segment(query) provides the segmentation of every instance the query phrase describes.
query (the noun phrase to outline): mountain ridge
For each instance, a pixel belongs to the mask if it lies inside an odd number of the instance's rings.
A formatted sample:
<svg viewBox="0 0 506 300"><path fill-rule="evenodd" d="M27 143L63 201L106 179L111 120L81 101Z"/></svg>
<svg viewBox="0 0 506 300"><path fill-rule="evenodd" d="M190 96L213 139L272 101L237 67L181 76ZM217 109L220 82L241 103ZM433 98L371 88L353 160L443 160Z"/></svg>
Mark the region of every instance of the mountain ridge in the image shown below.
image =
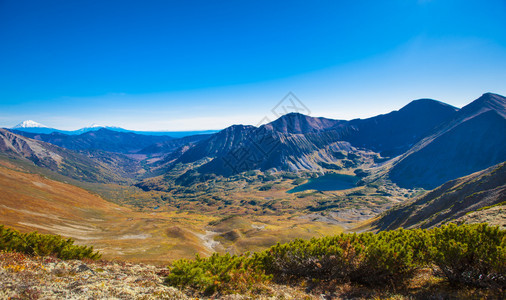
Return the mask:
<svg viewBox="0 0 506 300"><path fill-rule="evenodd" d="M198 172L227 176L250 170L295 172L300 171L323 173L327 170L353 169L367 161L366 168L375 167L370 163L373 156L381 156L379 161L392 160L385 168L387 177L401 187L432 189L449 180L469 174L506 160L505 132L506 101L504 97L491 93L486 93L461 109L436 100L425 98L411 101L399 110L365 119L354 119L349 121L307 116L299 113L289 113L267 124L257 127L249 125L233 125L211 135L174 140L168 137L137 135L131 132L117 132L104 128L74 136L53 133L49 135L15 132L77 151L100 151L117 152L130 155L143 164L143 168L156 169L158 174L168 171L178 164L199 164ZM349 152L351 157L359 157L354 161L346 158ZM107 155L98 153L103 162ZM96 153L88 152L87 156L94 157Z"/></svg>
<svg viewBox="0 0 506 300"><path fill-rule="evenodd" d="M87 132L100 130L101 129L106 129L119 132L134 133L142 135L167 136L170 136L174 138L178 138L192 135L205 134L215 133L220 130L207 130L185 131L142 131L130 130L119 127L113 126L106 126L100 125L93 123L92 125L75 130L62 130L46 126L32 120L26 120L10 128L5 129L16 130L30 133L39 134L44 134L59 133L69 135L79 135Z"/></svg>
<svg viewBox="0 0 506 300"><path fill-rule="evenodd" d="M43 141L39 141L15 134L10 131L0 128L0 152L10 158L21 159L32 163L35 165L74 179L89 182L123 182L127 180L118 174L118 170L113 170L110 165L102 163L87 156Z"/></svg>
<svg viewBox="0 0 506 300"><path fill-rule="evenodd" d="M389 177L400 186L407 187L422 187L430 190L449 180L463 176L486 168L506 160L506 113L506 98L496 94L486 93L458 111L448 120L434 129L428 136L421 140L400 157L389 172Z"/></svg>
<svg viewBox="0 0 506 300"><path fill-rule="evenodd" d="M459 109L435 100L423 99L413 101L399 110L367 119L356 119L349 121L312 117L297 113L291 113L284 115L272 122L257 128L250 128L249 138L243 138L241 142L226 151L221 151L220 155L202 152L198 158L215 157L215 159L199 168L199 172L227 175L257 168L264 171L269 169L293 171L304 170L319 172L323 170L321 165L333 165L339 162L341 154L333 155L342 151L351 152L358 152L360 147L379 152L383 151L393 155L406 150L413 144L421 139L434 127L453 115ZM245 160L237 159L239 155L246 156ZM192 160L186 159L175 162L189 162ZM411 125L402 124L409 121ZM425 108L420 112L419 107ZM194 152L190 148L189 153Z"/></svg>
<svg viewBox="0 0 506 300"><path fill-rule="evenodd" d="M162 142L174 139L168 136L158 136L142 135L130 132L120 132L104 128L99 128L99 129L82 133L78 135L68 135L57 132L49 134L26 133L21 131L15 130L14 132L34 139L39 140L72 150L100 150L119 153L134 153L153 144Z"/></svg>

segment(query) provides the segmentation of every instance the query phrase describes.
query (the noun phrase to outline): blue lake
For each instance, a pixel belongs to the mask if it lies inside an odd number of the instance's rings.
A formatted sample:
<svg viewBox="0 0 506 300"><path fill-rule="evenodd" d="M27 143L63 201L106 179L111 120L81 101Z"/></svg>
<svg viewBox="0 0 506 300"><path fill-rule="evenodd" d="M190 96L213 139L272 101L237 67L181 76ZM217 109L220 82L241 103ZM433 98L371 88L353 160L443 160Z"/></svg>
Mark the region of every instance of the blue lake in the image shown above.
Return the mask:
<svg viewBox="0 0 506 300"><path fill-rule="evenodd" d="M309 190L326 191L341 190L349 189L355 187L360 178L356 176L340 174L329 174L316 178L311 179L306 183L298 186L286 192L288 193L292 193L304 191Z"/></svg>

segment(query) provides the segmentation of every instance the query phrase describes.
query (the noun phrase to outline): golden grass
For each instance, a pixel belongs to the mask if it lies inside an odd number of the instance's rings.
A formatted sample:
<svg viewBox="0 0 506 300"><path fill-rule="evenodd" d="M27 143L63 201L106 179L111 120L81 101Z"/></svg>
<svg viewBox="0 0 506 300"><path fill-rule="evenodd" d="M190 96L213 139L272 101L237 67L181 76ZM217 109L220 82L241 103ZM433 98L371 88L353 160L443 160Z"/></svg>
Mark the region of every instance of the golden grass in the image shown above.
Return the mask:
<svg viewBox="0 0 506 300"><path fill-rule="evenodd" d="M129 207L117 205L81 188L61 182L52 180L40 175L18 171L8 164L1 164L0 169L0 223L25 232L37 230L42 233L58 234L75 239L77 244L92 245L103 254L104 258L148 262L166 262L181 258L193 258L196 253L207 255L211 253L198 235L208 230L214 230L224 232L235 229L240 231L240 238L234 241L220 240L223 244L215 250L222 251L240 252L261 250L278 242L285 242L294 238L307 238L341 232L342 228L336 225L312 222L289 215L283 216L270 215L264 216L256 216L245 214L244 210L238 210L244 217L231 219L215 228L208 223L219 220L224 215L215 216L208 214L171 211L137 211ZM281 197L280 191L265 194Z"/></svg>

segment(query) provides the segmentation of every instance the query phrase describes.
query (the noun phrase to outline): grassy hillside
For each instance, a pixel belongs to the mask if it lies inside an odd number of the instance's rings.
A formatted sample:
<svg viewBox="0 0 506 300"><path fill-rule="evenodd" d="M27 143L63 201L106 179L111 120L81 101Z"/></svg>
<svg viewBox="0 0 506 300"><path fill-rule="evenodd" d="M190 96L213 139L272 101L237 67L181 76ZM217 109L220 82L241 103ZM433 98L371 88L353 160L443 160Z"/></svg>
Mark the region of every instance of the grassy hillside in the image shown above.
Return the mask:
<svg viewBox="0 0 506 300"><path fill-rule="evenodd" d="M428 193L398 206L388 211L372 224L374 228L381 230L400 228L429 228L449 221L456 220L463 222L477 222L484 221L506 227L506 213L500 211L506 203L506 161L480 172L448 182ZM488 213L497 210L494 218L484 219ZM473 219L465 216L469 214L473 214ZM490 212L494 205L498 206Z"/></svg>
<svg viewBox="0 0 506 300"><path fill-rule="evenodd" d="M104 258L116 258L137 261L165 262L180 258L192 258L196 252L206 256L215 251L239 253L247 251L264 249L280 241L284 242L297 237L309 238L329 233L339 233L344 229L341 225L298 218L291 214L246 215L240 218L222 219L223 216L233 214L233 209L224 214L205 213L194 208L192 212L175 209L166 209L160 210L145 206L140 210L126 206L120 206L104 199L88 191L70 184L53 180L41 175L31 173L19 165L0 159L0 223L25 232L37 230L42 233L57 234L75 239L77 244L92 245L103 254ZM131 197L137 202L141 196L147 199L160 196L137 189L137 193L120 186L104 186L102 194L113 194L118 193L117 197ZM239 237L233 238L232 232L236 232ZM239 198L246 194L234 195ZM193 205L191 200L185 205ZM245 225L237 228L238 223Z"/></svg>
<svg viewBox="0 0 506 300"><path fill-rule="evenodd" d="M156 257L155 261L164 261L181 257L190 257L195 253L205 253L205 248L198 237L191 233L211 220L207 217L184 214L179 215L167 213L161 214L153 214L137 212L127 207L122 207L105 200L98 196L78 187L46 178L40 175L27 173L6 162L2 162L0 168L0 223L26 232L36 230L42 233L57 234L75 239L77 244L87 244L92 245L103 253L106 258L118 258L149 261ZM189 233L187 237L167 237L166 228L177 226L185 228Z"/></svg>

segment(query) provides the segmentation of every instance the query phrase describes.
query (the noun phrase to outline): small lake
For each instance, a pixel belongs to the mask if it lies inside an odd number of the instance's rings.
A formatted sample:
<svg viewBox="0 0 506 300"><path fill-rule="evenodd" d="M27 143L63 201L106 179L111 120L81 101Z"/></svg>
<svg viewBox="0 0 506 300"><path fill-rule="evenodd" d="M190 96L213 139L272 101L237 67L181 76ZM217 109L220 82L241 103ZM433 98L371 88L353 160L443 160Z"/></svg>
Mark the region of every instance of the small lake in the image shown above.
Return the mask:
<svg viewBox="0 0 506 300"><path fill-rule="evenodd" d="M356 183L361 179L356 176L340 174L328 174L319 177L310 179L307 183L298 186L286 192L288 193L292 193L310 190L324 191L343 190L352 188L356 187Z"/></svg>

